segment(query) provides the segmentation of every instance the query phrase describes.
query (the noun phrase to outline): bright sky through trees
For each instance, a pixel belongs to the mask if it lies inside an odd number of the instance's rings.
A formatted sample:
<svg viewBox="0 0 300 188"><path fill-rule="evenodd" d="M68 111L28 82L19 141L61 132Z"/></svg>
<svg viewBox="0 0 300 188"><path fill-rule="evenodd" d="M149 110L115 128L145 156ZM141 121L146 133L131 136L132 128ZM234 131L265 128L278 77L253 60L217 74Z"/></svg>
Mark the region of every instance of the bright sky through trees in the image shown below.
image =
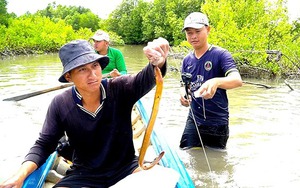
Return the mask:
<svg viewBox="0 0 300 188"><path fill-rule="evenodd" d="M7 6L7 10L9 13L13 12L18 16L22 15L28 11L31 13L35 13L37 10L41 10L46 8L48 4L54 2L54 1L58 4L69 6L70 5L77 6L81 6L87 8L89 8L93 13L97 14L101 18L107 18L107 17L117 6L121 4L122 0L84 0L86 1L78 0L38 0L40 1L32 0L23 1L17 0L7 0L8 4ZM300 1L298 0L287 0L287 4L289 13L288 14L291 20L296 20L294 19L300 18Z"/></svg>

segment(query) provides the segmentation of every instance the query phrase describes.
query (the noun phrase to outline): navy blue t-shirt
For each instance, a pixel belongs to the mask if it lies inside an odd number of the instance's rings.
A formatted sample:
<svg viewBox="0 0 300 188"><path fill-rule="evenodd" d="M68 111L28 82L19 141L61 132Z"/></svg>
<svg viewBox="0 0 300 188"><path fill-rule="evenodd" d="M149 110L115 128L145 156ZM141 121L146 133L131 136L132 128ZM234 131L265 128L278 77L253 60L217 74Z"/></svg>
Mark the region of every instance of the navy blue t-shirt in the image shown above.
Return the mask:
<svg viewBox="0 0 300 188"><path fill-rule="evenodd" d="M189 53L184 59L182 65L182 73L189 73L192 75L190 87L192 93L198 89L206 81L212 78L218 77L222 77L227 76L230 72L234 71L238 71L235 63L230 53L226 50L220 47L211 45L207 51L203 55L200 59L197 59L194 54L194 52ZM223 125L228 124L229 113L228 110L228 100L226 90L218 88L213 98L208 100L204 100L204 104L205 114L206 118L204 118L203 107L203 102L201 97L197 98L193 97L191 105L191 109L192 109L198 124L207 125L217 125L221 124Z"/></svg>

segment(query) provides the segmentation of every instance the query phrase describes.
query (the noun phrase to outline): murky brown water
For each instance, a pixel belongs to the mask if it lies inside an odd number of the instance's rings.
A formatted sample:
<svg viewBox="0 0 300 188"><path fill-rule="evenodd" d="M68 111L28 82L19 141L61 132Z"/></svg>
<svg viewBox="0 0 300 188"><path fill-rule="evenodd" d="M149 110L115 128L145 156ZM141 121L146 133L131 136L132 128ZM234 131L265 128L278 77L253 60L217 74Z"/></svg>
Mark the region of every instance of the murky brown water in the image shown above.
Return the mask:
<svg viewBox="0 0 300 188"><path fill-rule="evenodd" d="M250 81L275 86L271 89L262 88L255 85L247 84L240 88L228 91L230 104L230 135L227 150L223 152L206 149L196 149L184 151L178 149L179 142L185 123L188 108L182 107L179 102L180 77L179 73L171 70L179 67L179 62L170 58L169 64L171 66L164 82L163 96L155 128L178 153L188 170L197 187L300 187L300 146L299 142L300 134L300 124L296 122L300 116L300 81L290 81L291 85L296 90L292 91L281 81L250 80ZM53 96L62 91L60 90L37 96L17 102L2 101L3 99L61 85L57 80L61 72L61 64L56 54L51 55L25 56L0 60L0 182L7 177L17 169L37 136L45 115L49 103ZM146 60L142 52L142 46L123 46L119 48L124 52L129 73L135 73L146 65ZM153 91L143 98L147 106L152 107ZM208 162L206 161L205 154L207 155Z"/></svg>

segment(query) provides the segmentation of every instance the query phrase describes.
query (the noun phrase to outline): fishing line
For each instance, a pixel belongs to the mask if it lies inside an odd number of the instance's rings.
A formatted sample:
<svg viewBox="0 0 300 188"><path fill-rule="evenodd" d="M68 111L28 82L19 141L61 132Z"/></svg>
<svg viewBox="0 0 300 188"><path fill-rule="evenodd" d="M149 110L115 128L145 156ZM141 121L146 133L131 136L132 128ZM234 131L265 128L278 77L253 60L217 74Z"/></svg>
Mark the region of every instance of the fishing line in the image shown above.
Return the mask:
<svg viewBox="0 0 300 188"><path fill-rule="evenodd" d="M203 110L203 114L205 120L206 118L205 107L204 98L202 96L202 100Z"/></svg>
<svg viewBox="0 0 300 188"><path fill-rule="evenodd" d="M200 142L203 149L203 151L208 167L210 174L212 174L211 166L210 165L207 155L202 139L202 137L201 137L199 129L194 115L193 109L191 108L191 104L189 100L187 100L189 105L192 116L194 122L195 128L196 126L197 133L199 137ZM205 111L204 98L202 97L203 108L204 118L206 119ZM191 94L190 96L195 100L195 97ZM188 93L184 94L186 95L188 99ZM211 177L211 179L213 185L213 180Z"/></svg>
<svg viewBox="0 0 300 188"><path fill-rule="evenodd" d="M202 147L206 162L207 163L210 174L212 174L211 166L210 165L206 151L200 133L195 117L193 110L191 107L190 101L188 100L188 104L191 112L193 121L196 128L197 133ZM187 79L191 79L191 75L185 75L189 77L186 79L182 78L182 82L183 82L186 88L185 89L185 96L188 98L189 94L188 93L187 87L188 87ZM204 118L206 119L205 106L204 98L202 96L203 113ZM176 60L174 51L173 51L171 47L170 50L173 56L174 60L175 60ZM180 72L181 72L179 68L180 68L180 65L175 61L176 67L179 71ZM211 182L213 186L214 183L213 178L211 178ZM195 97L193 95L189 95L194 99L195 101ZM184 72L183 74L182 72L182 77L184 77Z"/></svg>
<svg viewBox="0 0 300 188"><path fill-rule="evenodd" d="M212 172L210 164L208 158L205 147L204 146L201 135L200 136L200 132L195 118L194 113L191 107L191 104L189 100L187 100L189 105L192 116L194 122L195 128L196 126L197 133L199 137L199 138L203 151L210 174L211 176L212 174ZM203 115L206 120L205 110L204 99L202 96L203 111ZM210 177L212 185L214 185L214 182L212 177ZM196 98L191 94L190 96L195 100ZM187 98L188 97L188 93L186 93Z"/></svg>

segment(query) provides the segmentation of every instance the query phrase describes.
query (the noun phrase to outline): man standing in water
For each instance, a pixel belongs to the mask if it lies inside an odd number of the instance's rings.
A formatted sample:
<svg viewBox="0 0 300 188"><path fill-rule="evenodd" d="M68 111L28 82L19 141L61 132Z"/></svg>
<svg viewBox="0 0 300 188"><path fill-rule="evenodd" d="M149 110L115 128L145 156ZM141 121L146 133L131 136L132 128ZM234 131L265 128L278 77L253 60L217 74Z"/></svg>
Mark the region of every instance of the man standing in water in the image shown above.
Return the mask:
<svg viewBox="0 0 300 188"><path fill-rule="evenodd" d="M228 100L226 90L242 86L242 80L231 54L226 50L220 47L212 45L208 43L208 37L210 30L209 22L207 17L205 14L198 12L194 12L186 17L182 31L185 32L187 41L191 44L194 50L185 57L182 64L182 74L183 80L188 86L189 95L181 95L180 101L182 105L190 108L185 127L180 143L180 148L187 149L194 147L202 147L202 142L204 146L221 149L225 149L229 135L229 119Z"/></svg>

